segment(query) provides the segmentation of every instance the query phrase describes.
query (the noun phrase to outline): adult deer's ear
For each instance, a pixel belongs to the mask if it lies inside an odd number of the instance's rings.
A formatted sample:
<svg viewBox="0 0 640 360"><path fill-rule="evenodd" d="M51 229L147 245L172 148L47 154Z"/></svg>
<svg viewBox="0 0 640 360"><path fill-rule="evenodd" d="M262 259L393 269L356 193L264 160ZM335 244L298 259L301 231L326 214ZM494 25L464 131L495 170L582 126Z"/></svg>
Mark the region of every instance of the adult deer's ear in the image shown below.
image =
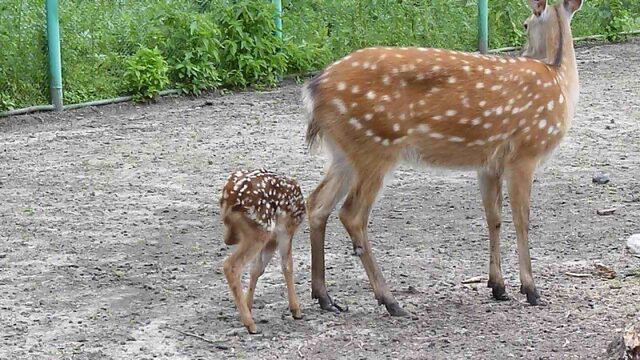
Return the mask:
<svg viewBox="0 0 640 360"><path fill-rule="evenodd" d="M529 0L529 5L532 11L535 16L540 16L544 11L547 5L547 4L546 0Z"/></svg>
<svg viewBox="0 0 640 360"><path fill-rule="evenodd" d="M574 14L576 11L580 10L583 4L583 0L564 0L563 3L564 7L570 14Z"/></svg>

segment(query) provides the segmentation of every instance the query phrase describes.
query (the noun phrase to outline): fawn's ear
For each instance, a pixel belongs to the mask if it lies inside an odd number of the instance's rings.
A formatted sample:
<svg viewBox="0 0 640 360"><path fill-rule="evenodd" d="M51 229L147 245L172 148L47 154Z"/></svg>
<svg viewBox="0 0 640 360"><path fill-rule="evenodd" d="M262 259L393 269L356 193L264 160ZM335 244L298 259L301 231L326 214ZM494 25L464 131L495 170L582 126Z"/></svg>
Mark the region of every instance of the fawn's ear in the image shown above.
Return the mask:
<svg viewBox="0 0 640 360"><path fill-rule="evenodd" d="M539 16L543 13L546 8L547 4L547 0L529 0L529 5L532 11L535 16Z"/></svg>
<svg viewBox="0 0 640 360"><path fill-rule="evenodd" d="M583 0L563 0L563 4L565 9L566 9L572 16L575 12L580 10L583 4Z"/></svg>

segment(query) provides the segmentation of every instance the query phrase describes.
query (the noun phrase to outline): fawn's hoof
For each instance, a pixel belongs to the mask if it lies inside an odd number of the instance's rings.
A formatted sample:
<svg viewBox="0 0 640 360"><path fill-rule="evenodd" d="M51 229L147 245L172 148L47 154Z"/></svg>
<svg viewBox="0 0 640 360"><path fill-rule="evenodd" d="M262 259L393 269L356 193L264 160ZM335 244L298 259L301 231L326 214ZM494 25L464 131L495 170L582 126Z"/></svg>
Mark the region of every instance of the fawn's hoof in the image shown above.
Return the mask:
<svg viewBox="0 0 640 360"><path fill-rule="evenodd" d="M259 330L255 324L251 324L246 326L247 329L249 334L254 335L261 334L262 331L260 329Z"/></svg>
<svg viewBox="0 0 640 360"><path fill-rule="evenodd" d="M299 320L303 319L303 315L301 310L299 308L297 309L291 309L291 312L292 316L295 320Z"/></svg>

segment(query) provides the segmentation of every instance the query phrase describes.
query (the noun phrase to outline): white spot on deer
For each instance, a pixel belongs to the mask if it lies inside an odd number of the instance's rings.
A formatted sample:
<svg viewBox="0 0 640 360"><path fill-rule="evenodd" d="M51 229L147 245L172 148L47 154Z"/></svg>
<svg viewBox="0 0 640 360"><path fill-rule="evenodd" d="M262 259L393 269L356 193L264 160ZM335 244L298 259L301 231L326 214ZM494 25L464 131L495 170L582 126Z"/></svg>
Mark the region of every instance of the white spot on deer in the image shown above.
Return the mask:
<svg viewBox="0 0 640 360"><path fill-rule="evenodd" d="M476 71L482 72L484 69L484 67L480 65L478 65L476 69L478 70Z"/></svg>
<svg viewBox="0 0 640 360"><path fill-rule="evenodd" d="M555 104L553 100L552 100L548 102L547 107L549 111L553 110Z"/></svg>
<svg viewBox="0 0 640 360"><path fill-rule="evenodd" d="M346 83L344 82L339 82L336 87L338 91L344 91L346 88Z"/></svg>
<svg viewBox="0 0 640 360"><path fill-rule="evenodd" d="M350 124L355 128L358 130L362 128L363 127L359 120L355 118L350 118L349 120L349 124Z"/></svg>
<svg viewBox="0 0 640 360"><path fill-rule="evenodd" d="M459 119L458 123L460 124L464 124L463 125L468 123L469 121L470 120L466 118L463 118Z"/></svg>
<svg viewBox="0 0 640 360"><path fill-rule="evenodd" d="M546 119L542 119L542 121L541 119L538 125L539 128L542 129L546 127L547 123Z"/></svg>
<svg viewBox="0 0 640 360"><path fill-rule="evenodd" d="M406 115L405 113L401 113L399 117L401 121L405 121L406 119Z"/></svg>
<svg viewBox="0 0 640 360"><path fill-rule="evenodd" d="M447 110L445 113L446 116L451 117L456 115L457 113L457 111L452 109L451 110Z"/></svg>
<svg viewBox="0 0 640 360"><path fill-rule="evenodd" d="M487 103L487 101L483 100L478 103L478 104L480 107L484 107Z"/></svg>
<svg viewBox="0 0 640 360"><path fill-rule="evenodd" d="M559 104L563 104L564 102L564 98L563 94L560 94L559 97L558 102L559 100Z"/></svg>
<svg viewBox="0 0 640 360"><path fill-rule="evenodd" d="M492 127L493 125L494 124L488 122L486 123L482 126L486 129L488 129Z"/></svg>
<svg viewBox="0 0 640 360"><path fill-rule="evenodd" d="M386 85L390 85L391 83L391 79L389 75L384 75L382 79L382 82Z"/></svg>
<svg viewBox="0 0 640 360"><path fill-rule="evenodd" d="M483 112L483 116L485 117L489 117L491 115L492 111L490 110L486 110Z"/></svg>
<svg viewBox="0 0 640 360"><path fill-rule="evenodd" d="M366 95L368 99L372 100L376 98L376 94L373 90L369 90L371 91L368 91Z"/></svg>
<svg viewBox="0 0 640 360"><path fill-rule="evenodd" d="M364 69L368 69L369 68L371 64L368 62L364 62L362 66Z"/></svg>
<svg viewBox="0 0 640 360"><path fill-rule="evenodd" d="M501 89L502 89L502 85L493 85L491 88L492 91L497 91Z"/></svg>
<svg viewBox="0 0 640 360"><path fill-rule="evenodd" d="M375 136L374 135L373 140L378 143L382 141L382 138L379 136Z"/></svg>
<svg viewBox="0 0 640 360"><path fill-rule="evenodd" d="M547 133L550 134L551 134L555 131L555 127L553 126L549 126L548 129Z"/></svg>
<svg viewBox="0 0 640 360"><path fill-rule="evenodd" d="M390 142L389 139L385 139L382 141L382 145L385 146L389 146Z"/></svg>
<svg viewBox="0 0 640 360"><path fill-rule="evenodd" d="M358 105L358 103L354 102L353 103L352 101L351 106L352 109L357 107Z"/></svg>
<svg viewBox="0 0 640 360"><path fill-rule="evenodd" d="M406 138L406 136L404 136L402 137L397 138L391 142L394 144L395 145L402 143Z"/></svg>
<svg viewBox="0 0 640 360"><path fill-rule="evenodd" d="M384 95L382 96L381 96L380 100L386 102L391 102L391 97L388 95Z"/></svg>
<svg viewBox="0 0 640 360"><path fill-rule="evenodd" d="M430 93L436 93L440 91L441 91L441 89L437 87L434 87L430 89Z"/></svg>
<svg viewBox="0 0 640 360"><path fill-rule="evenodd" d="M342 100L338 98L333 98L331 102L333 103L333 104L341 114L343 114L347 113L347 108L343 100Z"/></svg>
<svg viewBox="0 0 640 360"><path fill-rule="evenodd" d="M452 76L448 78L448 83L453 84L457 82L457 79L454 77Z"/></svg>
<svg viewBox="0 0 640 360"><path fill-rule="evenodd" d="M393 125L393 129L395 132L399 132L401 127L400 128L400 124L396 123Z"/></svg>
<svg viewBox="0 0 640 360"><path fill-rule="evenodd" d="M426 105L426 101L422 99L421 99L418 101L419 105L423 106Z"/></svg>
<svg viewBox="0 0 640 360"><path fill-rule="evenodd" d="M400 86L403 87L407 87L408 84L407 84L406 80L402 79L400 81Z"/></svg>
<svg viewBox="0 0 640 360"><path fill-rule="evenodd" d="M465 139L461 137L453 136L452 136L448 138L448 141L451 142L460 143L465 141Z"/></svg>
<svg viewBox="0 0 640 360"><path fill-rule="evenodd" d="M400 54L396 53L393 55L397 58L404 58L404 56Z"/></svg>
<svg viewBox="0 0 640 360"><path fill-rule="evenodd" d="M385 106L380 104L374 106L374 111L378 113L380 113L384 111L385 111Z"/></svg>
<svg viewBox="0 0 640 360"><path fill-rule="evenodd" d="M354 94L358 94L360 91L360 87L358 85L354 85L351 90L352 93Z"/></svg>
<svg viewBox="0 0 640 360"><path fill-rule="evenodd" d="M375 134L374 133L373 131L369 129L370 130L366 130L365 133L366 136L371 137Z"/></svg>
<svg viewBox="0 0 640 360"><path fill-rule="evenodd" d="M443 116L439 115L435 115L437 116L432 116L432 119L436 121L440 121L443 120Z"/></svg>
<svg viewBox="0 0 640 360"><path fill-rule="evenodd" d="M492 70L488 68L487 67L484 71L484 72L486 75L490 75L492 72Z"/></svg>
<svg viewBox="0 0 640 360"><path fill-rule="evenodd" d="M416 130L421 133L428 133L430 131L430 127L428 125L424 124L421 124L417 126Z"/></svg>
<svg viewBox="0 0 640 360"><path fill-rule="evenodd" d="M468 72L472 71L471 70L470 66L466 65L464 67L463 65L463 70L468 73Z"/></svg>
<svg viewBox="0 0 640 360"><path fill-rule="evenodd" d="M364 115L364 119L367 121L369 121L373 119L373 114L371 113L367 113Z"/></svg>
<svg viewBox="0 0 640 360"><path fill-rule="evenodd" d="M486 144L485 141L481 140L475 140L475 141L468 143L467 142L467 146L471 147L472 146L482 146Z"/></svg>
<svg viewBox="0 0 640 360"><path fill-rule="evenodd" d="M420 74L416 75L416 80L423 80L425 79L425 75L422 73L418 73Z"/></svg>
<svg viewBox="0 0 640 360"><path fill-rule="evenodd" d="M541 113L543 112L545 107L544 106L540 106L536 111L538 112L536 113Z"/></svg>
<svg viewBox="0 0 640 360"><path fill-rule="evenodd" d="M357 61L355 61L351 63L351 66L353 67L357 67L361 64Z"/></svg>
<svg viewBox="0 0 640 360"><path fill-rule="evenodd" d="M503 107L500 106L500 107L495 108L494 111L495 111L497 115L501 115L503 112Z"/></svg>
<svg viewBox="0 0 640 360"><path fill-rule="evenodd" d="M478 117L479 118L475 118L471 120L471 124L474 126L476 126L482 123L481 119Z"/></svg>
<svg viewBox="0 0 640 360"><path fill-rule="evenodd" d="M436 139L443 139L445 136L439 133L434 132L429 134L430 137Z"/></svg>
<svg viewBox="0 0 640 360"><path fill-rule="evenodd" d="M476 84L476 88L478 89L481 89L485 87L484 83L480 82Z"/></svg>
<svg viewBox="0 0 640 360"><path fill-rule="evenodd" d="M436 65L432 67L432 71L436 72L440 70L441 68L440 66Z"/></svg>
<svg viewBox="0 0 640 360"><path fill-rule="evenodd" d="M523 133L527 133L532 129L528 126L522 129Z"/></svg>
<svg viewBox="0 0 640 360"><path fill-rule="evenodd" d="M470 99L467 97L463 97L462 102L462 103L465 108L469 108L470 106Z"/></svg>

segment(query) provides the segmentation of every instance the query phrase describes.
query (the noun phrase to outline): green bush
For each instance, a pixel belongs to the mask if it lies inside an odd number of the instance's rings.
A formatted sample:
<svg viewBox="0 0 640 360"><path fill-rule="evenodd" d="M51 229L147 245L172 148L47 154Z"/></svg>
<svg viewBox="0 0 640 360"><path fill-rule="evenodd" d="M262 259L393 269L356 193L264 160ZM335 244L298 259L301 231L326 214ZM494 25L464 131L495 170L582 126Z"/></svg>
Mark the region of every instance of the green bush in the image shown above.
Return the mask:
<svg viewBox="0 0 640 360"><path fill-rule="evenodd" d="M604 30L607 40L612 41L621 41L627 38L625 35L619 34L632 30L635 24L635 20L628 9L631 5L631 3L620 0L597 0L596 5L599 11L600 27Z"/></svg>
<svg viewBox="0 0 640 360"><path fill-rule="evenodd" d="M140 48L137 52L126 61L127 67L124 74L124 78L127 88L134 96L134 100L139 101L145 99L152 99L169 84L169 79L167 74L169 69L168 65L162 54L158 48L151 49L145 48Z"/></svg>
<svg viewBox="0 0 640 360"><path fill-rule="evenodd" d="M177 88L185 93L196 94L221 87L272 86L284 74L299 75L317 69L358 48L377 45L426 46L475 51L477 40L477 0L283 0L284 40L276 36L271 0L59 0L65 103L74 103L131 94L147 98L166 88ZM45 15L41 0L0 0L0 110L49 103ZM589 0L575 17L573 27L575 36L605 34L610 42L625 39L618 32L640 29L640 0ZM522 23L530 13L525 1L491 0L490 5L490 47L497 48L522 44L525 39ZM136 71L149 77L136 78ZM162 76L163 63L158 59L164 59L166 70Z"/></svg>

